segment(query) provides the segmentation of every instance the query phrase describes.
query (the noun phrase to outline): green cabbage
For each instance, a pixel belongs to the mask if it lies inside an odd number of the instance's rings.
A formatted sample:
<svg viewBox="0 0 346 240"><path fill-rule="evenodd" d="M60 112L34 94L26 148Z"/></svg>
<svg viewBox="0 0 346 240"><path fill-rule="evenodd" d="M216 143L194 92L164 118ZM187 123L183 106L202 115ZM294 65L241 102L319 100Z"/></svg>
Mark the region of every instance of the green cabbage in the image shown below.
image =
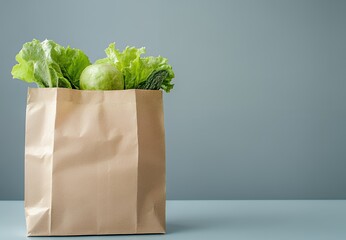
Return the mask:
<svg viewBox="0 0 346 240"><path fill-rule="evenodd" d="M145 48L126 47L122 52L115 48L115 43L111 43L105 51L107 56L107 58L100 59L95 62L97 63L110 63L115 64L116 68L123 73L125 84L125 89L141 88L142 89L159 89L161 88L167 92L169 92L173 87L175 85L170 82L174 77L174 73L171 66L167 63L167 59L160 56L156 57L141 57L141 55L145 53Z"/></svg>
<svg viewBox="0 0 346 240"><path fill-rule="evenodd" d="M79 80L81 73L84 69L86 67L91 64L88 58L81 50L68 47L65 48L51 40L46 40L42 42L35 39L32 41L24 44L22 49L16 56L17 64L13 67L12 72L13 77L28 82L35 82L40 87L59 87L79 89Z"/></svg>
<svg viewBox="0 0 346 240"><path fill-rule="evenodd" d="M83 71L80 77L80 89L85 90L120 90L124 89L124 81L122 73L112 64L108 63L100 63L98 64L94 64L87 67Z"/></svg>

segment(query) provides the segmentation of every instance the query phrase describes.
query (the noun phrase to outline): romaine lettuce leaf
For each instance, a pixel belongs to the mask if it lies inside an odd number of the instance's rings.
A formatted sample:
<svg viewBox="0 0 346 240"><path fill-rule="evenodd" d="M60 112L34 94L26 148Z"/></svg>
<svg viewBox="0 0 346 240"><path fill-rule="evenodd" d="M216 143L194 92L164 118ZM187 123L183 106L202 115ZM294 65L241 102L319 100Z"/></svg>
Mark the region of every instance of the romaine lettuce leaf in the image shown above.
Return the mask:
<svg viewBox="0 0 346 240"><path fill-rule="evenodd" d="M79 49L73 49L69 47L65 48L51 40L46 40L42 42L35 39L31 42L25 43L23 47L16 57L18 63L13 67L12 72L13 78L21 79L21 80L29 82L35 82L40 87L55 87L74 88L79 89L79 78L81 73L85 67L91 64L87 56Z"/></svg>
<svg viewBox="0 0 346 240"><path fill-rule="evenodd" d="M64 76L69 80L73 87L77 89L81 88L79 86L80 76L82 72L87 66L91 65L91 64L88 58L81 50L77 49L71 48L69 46L65 49L64 54L60 54L59 60L61 70Z"/></svg>

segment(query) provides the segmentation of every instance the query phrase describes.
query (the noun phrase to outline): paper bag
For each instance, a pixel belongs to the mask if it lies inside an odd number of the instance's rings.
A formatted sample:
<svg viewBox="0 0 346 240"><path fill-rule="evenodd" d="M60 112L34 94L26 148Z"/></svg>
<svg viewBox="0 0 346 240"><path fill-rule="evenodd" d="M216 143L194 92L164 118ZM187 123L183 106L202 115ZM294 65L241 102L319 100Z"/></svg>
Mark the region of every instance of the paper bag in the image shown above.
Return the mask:
<svg viewBox="0 0 346 240"><path fill-rule="evenodd" d="M67 235L135 234L165 232L165 152L162 92L158 90L85 91L57 88L33 88L28 90L26 119L25 162L25 211L28 236Z"/></svg>

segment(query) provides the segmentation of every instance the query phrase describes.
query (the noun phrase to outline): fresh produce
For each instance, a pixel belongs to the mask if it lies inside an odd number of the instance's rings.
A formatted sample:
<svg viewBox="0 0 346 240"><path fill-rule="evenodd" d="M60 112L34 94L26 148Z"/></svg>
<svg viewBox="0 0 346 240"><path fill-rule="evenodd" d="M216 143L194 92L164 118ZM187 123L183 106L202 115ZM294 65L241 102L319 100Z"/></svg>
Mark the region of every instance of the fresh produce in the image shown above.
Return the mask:
<svg viewBox="0 0 346 240"><path fill-rule="evenodd" d="M174 73L171 66L167 63L167 59L160 56L158 57L141 57L141 55L145 53L145 48L126 47L124 51L122 52L115 48L115 43L111 43L105 51L108 58L101 59L96 61L96 63L111 63L115 65L117 69L123 73L124 77L125 85L125 89L139 88L143 89L159 89L161 88L167 92L168 92L175 86L170 82L174 77ZM160 87L158 88L158 83L160 83ZM155 83L151 82L155 80Z"/></svg>
<svg viewBox="0 0 346 240"><path fill-rule="evenodd" d="M13 77L28 82L35 82L40 87L59 87L86 90L111 90L134 89L140 89L157 90L162 89L168 93L175 86L170 82L174 77L174 73L166 58L160 56L156 57L151 56L147 57L141 57L145 52L145 48L126 47L122 52L115 48L115 43L111 43L105 51L107 57L96 61L92 66L89 59L81 50L69 47L65 48L51 40L46 40L42 42L35 39L32 41L24 44L22 49L16 56L17 64L13 67L12 72Z"/></svg>
<svg viewBox="0 0 346 240"><path fill-rule="evenodd" d="M51 40L46 40L42 42L35 39L31 42L25 43L23 47L16 57L18 64L13 67L12 72L13 77L28 82L35 82L40 87L59 87L79 89L79 80L81 73L84 69L86 67L91 64L88 58L81 50L69 47L65 48Z"/></svg>
<svg viewBox="0 0 346 240"><path fill-rule="evenodd" d="M158 71L153 71L147 79L147 80L140 83L137 88L142 89L149 89L156 90L160 89L162 85L164 80L169 76L169 72L165 70L156 70Z"/></svg>
<svg viewBox="0 0 346 240"><path fill-rule="evenodd" d="M124 81L122 73L116 69L114 65L107 63L103 63L99 64L94 64L89 66L84 69L80 77L80 88L83 90L119 90L124 89Z"/></svg>

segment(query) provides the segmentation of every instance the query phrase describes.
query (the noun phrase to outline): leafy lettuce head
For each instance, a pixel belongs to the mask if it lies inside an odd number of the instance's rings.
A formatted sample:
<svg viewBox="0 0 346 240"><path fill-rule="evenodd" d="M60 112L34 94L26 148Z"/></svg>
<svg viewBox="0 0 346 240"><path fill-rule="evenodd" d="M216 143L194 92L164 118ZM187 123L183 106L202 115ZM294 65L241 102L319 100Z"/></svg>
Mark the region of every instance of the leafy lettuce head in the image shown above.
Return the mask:
<svg viewBox="0 0 346 240"><path fill-rule="evenodd" d="M18 63L13 68L11 73L13 77L27 82L35 82L40 87L61 87L79 89L79 81L80 75L84 68L91 64L88 58L81 50L69 47L65 48L51 40L45 40L41 42L35 39L32 41L24 44L21 50L16 56L16 60Z"/></svg>
<svg viewBox="0 0 346 240"><path fill-rule="evenodd" d="M160 56L156 57L142 57L140 56L146 52L145 48L126 47L121 53L115 46L115 43L111 43L105 51L107 57L102 59L97 60L96 63L111 63L115 65L117 69L123 73L125 84L126 89L140 88L145 89L162 89L167 92L170 92L174 85L170 82L174 77L174 73L172 69L171 65L169 65L167 59Z"/></svg>

